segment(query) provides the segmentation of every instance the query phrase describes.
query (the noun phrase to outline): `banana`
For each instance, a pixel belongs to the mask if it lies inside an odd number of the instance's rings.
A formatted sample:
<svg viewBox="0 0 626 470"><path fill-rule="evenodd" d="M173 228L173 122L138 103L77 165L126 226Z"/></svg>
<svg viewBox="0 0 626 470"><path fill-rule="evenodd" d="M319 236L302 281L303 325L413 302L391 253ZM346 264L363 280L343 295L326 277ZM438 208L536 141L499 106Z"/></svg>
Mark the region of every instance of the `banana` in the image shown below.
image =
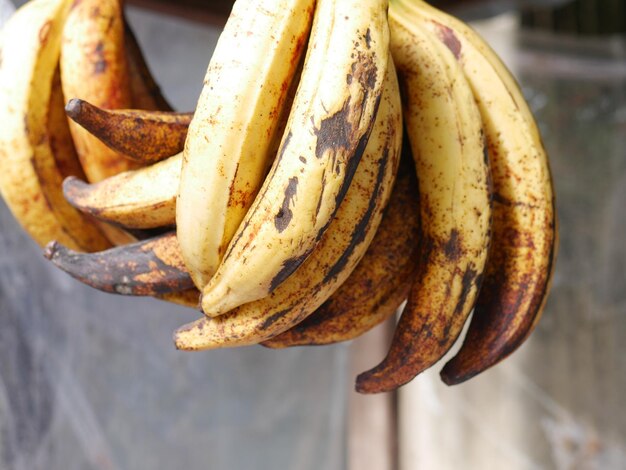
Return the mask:
<svg viewBox="0 0 626 470"><path fill-rule="evenodd" d="M214 273L227 245L253 200L274 154L270 153L289 87L295 75L310 27L313 11L314 0L237 0L219 40L208 68L203 87L185 145L180 187L176 213L178 236L184 258L196 285L201 289Z"/></svg>
<svg viewBox="0 0 626 470"><path fill-rule="evenodd" d="M202 305L205 314L216 317L238 306L267 296L295 271L311 253L329 226L349 186L374 123L388 60L387 0L320 0L317 4L314 22L301 78L279 153L258 195L232 240L216 273L203 290Z"/></svg>
<svg viewBox="0 0 626 470"><path fill-rule="evenodd" d="M132 109L116 110L105 110L80 99L74 98L69 101L65 108L68 117L88 131L111 149L141 164L149 164L157 162L183 151L185 140L193 113L177 113L158 111L149 111Z"/></svg>
<svg viewBox="0 0 626 470"><path fill-rule="evenodd" d="M558 239L555 205L548 160L536 124L515 80L489 46L468 26L420 1L401 0L407 7L407 19L429 30L453 51L467 78L479 106L490 152L494 191L493 226L493 239L482 289L478 297L471 323L461 348L455 357L446 364L441 373L443 381L450 385L465 381L500 361L517 349L529 335L540 318L547 296L557 250Z"/></svg>
<svg viewBox="0 0 626 470"><path fill-rule="evenodd" d="M141 48L133 31L128 21L124 21L125 52L127 60L131 94L132 108L138 109L160 111L173 111L172 107L162 93L152 74L144 57Z"/></svg>
<svg viewBox="0 0 626 470"><path fill-rule="evenodd" d="M15 217L36 242L42 246L55 238L75 250L94 251L106 249L111 245L97 227L65 201L61 189L62 177L53 151L59 151L68 145L63 127L52 121L58 118L60 112L51 110L59 101L52 96L54 74L58 63L62 29L71 2L67 0L33 0L19 9L4 26L0 66L0 163L0 192Z"/></svg>
<svg viewBox="0 0 626 470"><path fill-rule="evenodd" d="M102 291L124 295L145 296L154 296L184 291L193 288L193 283L185 268L174 231L164 235L147 240L95 253L77 253L56 242L49 243L43 255L56 266L81 282ZM197 305L198 294L194 300Z"/></svg>
<svg viewBox="0 0 626 470"><path fill-rule="evenodd" d="M357 376L356 389L362 393L374 393L393 390L406 383L441 358L457 338L472 308L480 286L489 247L491 219L491 189L489 169L479 112L470 88L452 53L431 34L405 17L401 3L391 0L389 14L391 51L397 65L404 93L404 110L407 132L415 159L419 189L422 234L417 271L408 300L396 329L389 352L380 365Z"/></svg>
<svg viewBox="0 0 626 470"><path fill-rule="evenodd" d="M98 183L90 184L72 176L63 182L63 190L66 200L81 211L99 219L129 228L146 229L173 225L175 222L176 198L178 191L182 162L182 153L152 165L112 176Z"/></svg>
<svg viewBox="0 0 626 470"><path fill-rule="evenodd" d="M278 286L269 296L241 306L226 314L215 318L204 317L197 321L179 328L175 334L176 348L186 350L197 350L255 344L266 340L292 327L313 312L339 288L363 257L377 230L391 193L400 158L402 135L401 107L397 79L390 59L389 69L380 107L371 136L347 193L328 229L315 249L295 273Z"/></svg>
<svg viewBox="0 0 626 470"><path fill-rule="evenodd" d="M48 124L48 132L50 144L53 153L59 170L63 178L70 176L74 176L79 178L86 179L73 143L67 120L64 112L65 100L62 91L60 73L58 65L53 78L49 109Z"/></svg>
<svg viewBox="0 0 626 470"><path fill-rule="evenodd" d="M63 32L60 63L63 92L67 99L76 98L84 99L97 106L110 109L131 108L131 96L124 44L124 24L119 0L83 0L73 2ZM110 176L139 166L110 149L75 123L70 121L70 130L85 174L90 182L96 182Z"/></svg>
<svg viewBox="0 0 626 470"><path fill-rule="evenodd" d="M419 206L417 182L411 160L410 150L405 148L403 152L403 158L388 206L374 238L363 258L348 278L334 294L318 309L304 320L288 330L264 342L263 345L272 348L281 348L303 345L325 345L354 339L385 320L394 313L407 297L416 268L419 242Z"/></svg>

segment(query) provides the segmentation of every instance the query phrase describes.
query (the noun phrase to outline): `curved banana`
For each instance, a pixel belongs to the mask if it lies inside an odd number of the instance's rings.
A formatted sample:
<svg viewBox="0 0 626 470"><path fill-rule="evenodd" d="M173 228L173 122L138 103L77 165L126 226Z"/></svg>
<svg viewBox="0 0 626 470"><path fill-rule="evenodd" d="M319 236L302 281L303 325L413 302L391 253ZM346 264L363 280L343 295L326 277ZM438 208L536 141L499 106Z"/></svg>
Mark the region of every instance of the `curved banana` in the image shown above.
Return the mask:
<svg viewBox="0 0 626 470"><path fill-rule="evenodd" d="M344 283L364 255L376 232L391 194L400 156L402 136L401 107L397 81L391 60L389 60L389 70L375 125L361 161L357 168L351 185L332 222L315 249L295 273L278 286L269 296L241 306L226 314L215 318L204 317L197 321L179 328L175 334L176 348L187 350L197 350L248 345L264 341L292 327L312 313Z"/></svg>
<svg viewBox="0 0 626 470"><path fill-rule="evenodd" d="M354 339L390 317L406 299L414 276L417 262L419 234L419 208L418 191L414 168L411 159L410 150L405 149L398 175L385 214L369 248L355 269L337 291L311 315L288 330L264 342L263 345L272 348L281 348L303 345L325 345Z"/></svg>
<svg viewBox="0 0 626 470"><path fill-rule="evenodd" d="M51 122L59 113L50 110L56 101L51 101L53 78L58 61L62 29L71 0L33 0L19 9L4 26L0 65L0 163L0 192L15 217L36 242L42 246L55 239L77 250L93 251L105 249L111 245L97 227L65 201L61 189L62 176L53 152L62 148L65 144L59 146L64 138L63 127Z"/></svg>
<svg viewBox="0 0 626 470"><path fill-rule="evenodd" d="M442 379L449 385L461 383L497 363L518 348L529 335L539 319L547 296L557 250L556 212L548 160L532 115L513 77L489 46L468 26L420 1L400 0L408 6L407 18L429 30L453 51L471 86L480 110L490 152L494 191L493 224L493 239L483 285L477 301L470 326L461 348L455 357L446 364L441 373Z"/></svg>
<svg viewBox="0 0 626 470"><path fill-rule="evenodd" d="M129 171L110 177L98 183L90 184L72 176L63 182L63 190L66 200L81 211L99 219L129 228L147 229L171 225L175 224L176 198L178 192L182 161L182 154L179 154L147 167Z"/></svg>
<svg viewBox="0 0 626 470"><path fill-rule="evenodd" d="M102 291L124 295L143 296L157 296L191 289L193 284L182 260L175 233L170 233L143 241L95 253L77 253L56 242L49 243L43 255L56 266L81 282ZM198 295L194 302L198 303Z"/></svg>
<svg viewBox="0 0 626 470"><path fill-rule="evenodd" d="M125 20L124 25L125 51L127 60L131 94L132 108L136 109L160 111L173 111L172 107L162 93L159 86L156 82L145 59L138 41L128 22Z"/></svg>
<svg viewBox="0 0 626 470"><path fill-rule="evenodd" d="M131 109L131 96L124 44L124 24L120 0L82 0L73 2L63 31L60 63L63 92L66 99L81 98L97 106L109 109ZM70 128L79 157L85 173L90 182L96 182L110 176L139 166L110 149L75 123L70 121Z"/></svg>
<svg viewBox="0 0 626 470"><path fill-rule="evenodd" d="M387 0L319 0L317 6L307 54L301 78L279 153L258 195L232 240L216 273L203 290L202 305L205 314L216 317L238 306L267 296L292 274L312 252L331 222L349 186L374 123L388 60Z"/></svg>
<svg viewBox="0 0 626 470"><path fill-rule="evenodd" d="M207 71L203 88L185 145L180 187L176 213L178 236L184 258L196 285L202 289L214 273L226 247L254 199L272 158L271 150L283 108L287 101L287 92L295 75L310 27L314 0L237 0L218 42Z"/></svg>
<svg viewBox="0 0 626 470"><path fill-rule="evenodd" d="M111 149L141 164L149 164L154 163L179 153L183 150L192 113L177 113L158 111L150 111L131 109L105 110L80 99L74 98L69 101L65 108L67 116L105 144Z"/></svg>
<svg viewBox="0 0 626 470"><path fill-rule="evenodd" d="M452 53L432 35L404 17L399 2L391 1L389 15L391 38L391 50L403 84L406 126L415 161L420 194L421 236L417 273L406 305L396 329L389 352L381 364L357 377L356 390L362 393L373 393L393 390L411 380L442 357L456 340L472 308L480 286L489 246L491 219L491 183L479 112L470 88Z"/></svg>

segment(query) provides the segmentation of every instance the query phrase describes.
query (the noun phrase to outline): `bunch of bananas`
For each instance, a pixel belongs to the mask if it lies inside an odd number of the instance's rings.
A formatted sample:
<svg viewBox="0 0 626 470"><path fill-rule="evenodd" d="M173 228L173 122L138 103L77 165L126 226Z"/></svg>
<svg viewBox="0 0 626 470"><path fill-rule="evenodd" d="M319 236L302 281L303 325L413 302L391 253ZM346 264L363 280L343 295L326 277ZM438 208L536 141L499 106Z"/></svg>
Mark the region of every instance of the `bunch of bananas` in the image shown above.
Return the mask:
<svg viewBox="0 0 626 470"><path fill-rule="evenodd" d="M549 166L536 124L517 84L492 50L467 25L418 0L237 0L212 56L195 113L174 113L159 92L124 17L119 0L33 0L20 9L2 31L0 71L0 191L14 215L42 247L48 259L80 281L107 292L155 297L195 308L199 303L205 315L174 333L176 347L186 351L259 344L274 348L335 343L355 338L403 308L387 357L377 366L357 377L356 389L364 394L394 390L437 362L453 346L472 310L473 316L459 353L441 370L446 384L461 383L503 359L523 342L538 321L548 292L557 246L556 216Z"/></svg>

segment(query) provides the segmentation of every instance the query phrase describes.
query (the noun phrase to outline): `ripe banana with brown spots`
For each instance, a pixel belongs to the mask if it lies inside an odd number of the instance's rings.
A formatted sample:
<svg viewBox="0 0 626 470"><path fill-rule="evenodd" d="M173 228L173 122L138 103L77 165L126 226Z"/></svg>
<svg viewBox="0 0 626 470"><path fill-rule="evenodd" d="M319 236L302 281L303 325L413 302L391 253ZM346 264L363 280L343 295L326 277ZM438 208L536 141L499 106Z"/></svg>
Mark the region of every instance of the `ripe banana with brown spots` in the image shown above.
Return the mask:
<svg viewBox="0 0 626 470"><path fill-rule="evenodd" d="M67 116L111 149L141 164L151 164L172 156L183 151L188 129L193 113L179 113L133 109L106 110L93 105L86 101L75 98L68 101L65 108Z"/></svg>
<svg viewBox="0 0 626 470"><path fill-rule="evenodd" d="M307 53L299 85L279 152L266 180L227 249L217 271L203 290L202 305L205 315L218 316L240 305L268 296L297 269L314 250L339 208L363 153L374 123L388 61L387 0L319 0L317 5Z"/></svg>
<svg viewBox="0 0 626 470"><path fill-rule="evenodd" d="M419 208L418 191L414 168L409 149L404 149L403 159L388 206L374 238L363 258L348 278L330 298L312 314L292 328L264 342L263 345L272 348L281 348L304 345L325 345L354 339L384 321L395 312L406 299L415 274L419 243Z"/></svg>
<svg viewBox="0 0 626 470"><path fill-rule="evenodd" d="M418 265L407 303L395 331L390 350L381 364L357 377L356 390L365 394L394 390L431 366L445 354L457 338L472 309L481 284L491 236L491 181L480 115L470 87L452 53L431 33L404 16L399 2L391 1L389 13L391 51L398 68L399 77L402 84L406 127L415 162L419 188L421 231Z"/></svg>
<svg viewBox="0 0 626 470"><path fill-rule="evenodd" d="M56 266L81 282L102 291L124 295L143 296L154 296L178 292L193 288L193 284L182 260L178 243L174 231L164 235L132 244L126 245L95 253L78 253L56 242L52 242L46 246L44 256Z"/></svg>
<svg viewBox="0 0 626 470"><path fill-rule="evenodd" d="M280 117L288 101L288 91L295 77L311 26L314 4L314 0L237 0L212 56L185 145L180 187L176 213L178 236L184 258L197 287L204 287L217 268L227 246L255 197L275 153L273 144L278 136Z"/></svg>
<svg viewBox="0 0 626 470"><path fill-rule="evenodd" d="M63 25L71 2L67 0L33 0L19 9L5 24L3 31L0 67L0 163L0 191L11 212L36 242L42 246L55 239L76 250L93 251L105 249L111 245L98 228L89 219L69 205L64 199L61 189L63 177L55 152L71 148L71 143L67 142L67 129L51 119L64 119L61 110L51 108L62 104L52 93L54 76L58 63Z"/></svg>
<svg viewBox="0 0 626 470"><path fill-rule="evenodd" d="M68 202L83 212L104 221L128 228L145 229L175 225L176 198L178 193L182 162L182 154L178 154L155 164L115 175L99 182L90 184L72 176L63 182L63 192Z"/></svg>
<svg viewBox="0 0 626 470"><path fill-rule="evenodd" d="M468 332L457 355L446 364L441 373L442 379L449 385L461 383L495 364L516 350L530 334L540 317L547 295L557 249L556 213L548 159L532 115L513 77L489 46L470 27L419 0L396 0L405 6L406 17L430 31L452 51L463 70L472 89L480 110L490 153L494 192L493 221L493 238L482 288L478 297Z"/></svg>
<svg viewBox="0 0 626 470"><path fill-rule="evenodd" d="M97 106L109 109L127 109L133 107L124 41L124 23L121 2L117 0L82 0L73 2L63 31L60 63L63 92L66 99L81 98ZM84 172L90 182L97 182L109 176L138 167L138 165L112 150L75 123L70 121L70 129Z"/></svg>
<svg viewBox="0 0 626 470"><path fill-rule="evenodd" d="M359 165L346 195L329 227L312 253L291 276L273 290L269 296L243 305L223 315L213 318L204 317L177 330L175 334L176 348L187 350L197 350L248 345L262 342L292 327L312 313L345 282L364 255L377 230L390 197L400 158L402 135L401 109L397 79L390 59L389 70L374 127Z"/></svg>

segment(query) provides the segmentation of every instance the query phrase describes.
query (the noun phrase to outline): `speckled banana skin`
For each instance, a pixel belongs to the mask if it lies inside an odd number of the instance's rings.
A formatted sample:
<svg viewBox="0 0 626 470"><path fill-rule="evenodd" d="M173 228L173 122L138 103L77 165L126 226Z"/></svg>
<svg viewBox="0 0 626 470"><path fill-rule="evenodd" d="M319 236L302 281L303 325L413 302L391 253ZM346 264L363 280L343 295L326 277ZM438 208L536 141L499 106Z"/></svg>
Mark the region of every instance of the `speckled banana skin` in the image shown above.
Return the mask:
<svg viewBox="0 0 626 470"><path fill-rule="evenodd" d="M238 306L267 296L291 275L313 251L331 222L347 191L372 129L381 94L388 58L387 2L383 0L319 0L317 7L301 79L278 155L258 195L232 240L217 271L203 291L202 306L206 315L218 316Z"/></svg>
<svg viewBox="0 0 626 470"><path fill-rule="evenodd" d="M57 163L54 152L65 147L58 139L68 138L64 126L50 125L51 115L64 120L63 113L51 112L50 105L58 104L58 99L51 100L54 75L58 64L62 30L71 1L34 0L19 9L3 27L0 70L0 193L15 217L36 242L42 246L55 239L77 250L86 251L95 251L107 248L110 244L97 227L65 201L61 189L63 175Z"/></svg>
<svg viewBox="0 0 626 470"><path fill-rule="evenodd" d="M491 201L492 195L489 166L479 111L468 83L452 53L429 32L404 17L398 4L392 1L389 14L392 54L397 65L403 93L403 105L406 127L416 166L420 201L421 235L418 265L407 303L395 331L390 350L381 364L357 377L356 391L367 393L390 391L407 382L439 360L456 340L473 307L482 279L491 236Z"/></svg>
<svg viewBox="0 0 626 470"><path fill-rule="evenodd" d="M232 237L256 196L275 154L274 144L283 110L289 103L288 96L291 83L295 78L305 47L313 16L314 0L237 0L217 44L207 71L203 88L187 135L176 213L178 236L185 261L197 287L203 288L215 272Z"/></svg>
<svg viewBox="0 0 626 470"><path fill-rule="evenodd" d="M174 335L177 348L187 350L197 350L248 345L264 341L292 327L312 313L344 283L366 252L377 230L390 197L400 157L402 134L401 113L398 86L394 71L391 66L377 117L366 149L345 197L338 210L336 216L312 253L293 274L282 283L268 296L241 306L226 314L215 318L204 318L180 328Z"/></svg>
<svg viewBox="0 0 626 470"><path fill-rule="evenodd" d="M417 0L399 0L406 8L406 15L415 23L428 30L451 50L466 76L479 107L488 143L494 190L493 221L493 237L485 276L467 335L457 355L446 364L441 373L443 381L451 385L465 381L502 360L518 348L532 331L540 317L547 297L558 246L557 222L554 195L548 159L532 114L515 80L491 48L470 28L458 20Z"/></svg>

